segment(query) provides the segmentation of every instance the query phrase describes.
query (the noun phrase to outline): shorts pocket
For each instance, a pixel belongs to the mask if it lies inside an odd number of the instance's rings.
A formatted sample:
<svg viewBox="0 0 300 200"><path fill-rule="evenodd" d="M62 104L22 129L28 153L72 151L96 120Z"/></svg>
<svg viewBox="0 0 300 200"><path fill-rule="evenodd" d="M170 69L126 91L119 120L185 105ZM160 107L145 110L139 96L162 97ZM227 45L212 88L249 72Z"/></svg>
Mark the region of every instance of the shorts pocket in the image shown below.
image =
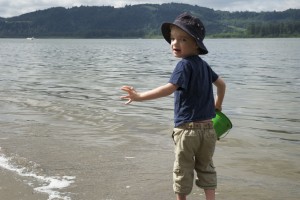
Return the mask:
<svg viewBox="0 0 300 200"><path fill-rule="evenodd" d="M174 182L178 182L177 183L181 181L183 179L184 175L184 171L179 168L179 166L175 166L173 169L173 176Z"/></svg>
<svg viewBox="0 0 300 200"><path fill-rule="evenodd" d="M183 172L179 167L175 167L173 170L173 171L176 175L180 175L181 174L182 176Z"/></svg>
<svg viewBox="0 0 300 200"><path fill-rule="evenodd" d="M172 138L175 145L177 144L180 136L183 130L182 129L174 128L172 135Z"/></svg>
<svg viewBox="0 0 300 200"><path fill-rule="evenodd" d="M213 172L214 170L215 172L215 167L212 161L210 164L210 167Z"/></svg>

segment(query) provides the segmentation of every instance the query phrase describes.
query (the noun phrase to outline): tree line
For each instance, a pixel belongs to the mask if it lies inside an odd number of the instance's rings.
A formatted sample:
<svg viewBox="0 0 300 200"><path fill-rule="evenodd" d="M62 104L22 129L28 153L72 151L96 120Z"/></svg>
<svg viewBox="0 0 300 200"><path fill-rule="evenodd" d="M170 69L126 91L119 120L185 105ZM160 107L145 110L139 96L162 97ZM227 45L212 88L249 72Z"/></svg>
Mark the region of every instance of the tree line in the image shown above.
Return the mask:
<svg viewBox="0 0 300 200"><path fill-rule="evenodd" d="M161 37L160 28L161 23L168 21L171 22L182 12L188 12L200 18L204 23L209 37L300 37L300 9L291 9L280 12L237 12L217 11L208 8L186 4L174 3L167 4L152 4L128 5L122 8L115 8L111 6L84 6L69 8L58 7L41 10L9 18L0 18L0 37L45 37L84 38L154 38Z"/></svg>
<svg viewBox="0 0 300 200"><path fill-rule="evenodd" d="M250 23L247 29L247 35L255 37L295 37L299 36L300 30L300 22L298 21L294 22L282 22L262 23Z"/></svg>

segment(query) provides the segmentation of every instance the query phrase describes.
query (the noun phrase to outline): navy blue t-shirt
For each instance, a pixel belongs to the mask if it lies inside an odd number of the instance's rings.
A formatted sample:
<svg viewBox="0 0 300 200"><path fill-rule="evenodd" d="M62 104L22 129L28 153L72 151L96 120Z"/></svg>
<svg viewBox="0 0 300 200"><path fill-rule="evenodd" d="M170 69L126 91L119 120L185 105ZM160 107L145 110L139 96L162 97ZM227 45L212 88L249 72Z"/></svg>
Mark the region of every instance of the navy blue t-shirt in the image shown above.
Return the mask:
<svg viewBox="0 0 300 200"><path fill-rule="evenodd" d="M215 109L213 91L213 87L212 83L217 80L218 76L210 67L206 62L199 57L197 55L184 58L177 64L168 82L178 86L178 89L174 93L174 122L176 127L184 123L196 121L206 120L215 117Z"/></svg>

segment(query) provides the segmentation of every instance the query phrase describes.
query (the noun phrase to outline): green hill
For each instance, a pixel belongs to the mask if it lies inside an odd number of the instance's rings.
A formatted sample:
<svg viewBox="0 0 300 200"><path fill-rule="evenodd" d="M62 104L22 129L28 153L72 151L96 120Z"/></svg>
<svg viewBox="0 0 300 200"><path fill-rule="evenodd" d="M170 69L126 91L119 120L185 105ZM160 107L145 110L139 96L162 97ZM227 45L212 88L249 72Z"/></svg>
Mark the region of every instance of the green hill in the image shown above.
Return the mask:
<svg viewBox="0 0 300 200"><path fill-rule="evenodd" d="M116 8L108 6L103 6L99 7L95 6L90 7L88 6L75 7L67 9L62 7L57 7L33 12L10 18L0 18L0 37L27 37L32 36L40 38L50 37L79 38L146 38L161 37L160 30L160 26L162 22L168 21L172 22L176 16L185 11L189 12L199 17L204 23L207 31L207 35L211 37L300 37L300 9L291 9L281 12L237 12L217 11L208 8L184 4L170 3L161 5L155 4L144 4L128 6L121 8Z"/></svg>

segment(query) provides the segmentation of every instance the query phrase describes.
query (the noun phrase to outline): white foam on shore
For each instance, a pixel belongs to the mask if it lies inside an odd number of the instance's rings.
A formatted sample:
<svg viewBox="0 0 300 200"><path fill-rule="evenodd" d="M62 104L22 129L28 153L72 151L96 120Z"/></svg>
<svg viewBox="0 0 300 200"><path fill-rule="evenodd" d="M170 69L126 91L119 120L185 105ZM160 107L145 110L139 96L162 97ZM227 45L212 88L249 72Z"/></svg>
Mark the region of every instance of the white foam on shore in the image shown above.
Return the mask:
<svg viewBox="0 0 300 200"><path fill-rule="evenodd" d="M38 175L24 167L22 168L15 166L10 162L11 158L6 157L5 155L0 152L0 167L10 171L15 172L19 175L23 177L28 177L34 180L33 181L27 183L28 185L33 186L35 191L48 194L49 196L48 200L70 200L72 199L66 195L68 194L58 191L60 190L67 187L74 182L75 177L73 176L61 176L63 177L55 176L48 177L46 176ZM36 187L34 186L33 182L38 182L40 186ZM1 146L0 149L1 151Z"/></svg>

